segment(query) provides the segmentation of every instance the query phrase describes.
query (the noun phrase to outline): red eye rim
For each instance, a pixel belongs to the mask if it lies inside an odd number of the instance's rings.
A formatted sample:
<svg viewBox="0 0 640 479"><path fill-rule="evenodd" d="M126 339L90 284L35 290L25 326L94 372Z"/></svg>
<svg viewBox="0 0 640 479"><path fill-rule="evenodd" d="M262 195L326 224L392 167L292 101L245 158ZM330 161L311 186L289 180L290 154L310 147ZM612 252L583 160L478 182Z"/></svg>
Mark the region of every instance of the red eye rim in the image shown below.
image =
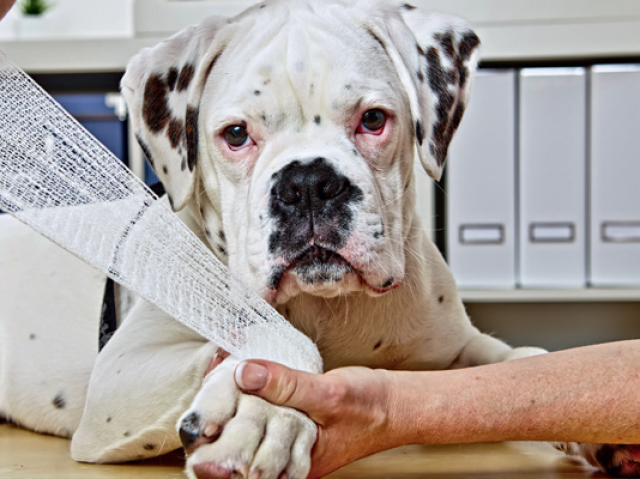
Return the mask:
<svg viewBox="0 0 640 479"><path fill-rule="evenodd" d="M356 132L360 134L381 135L385 129L389 118L388 114L384 110L377 108L366 110L363 114L358 125ZM374 118L370 118L373 114Z"/></svg>

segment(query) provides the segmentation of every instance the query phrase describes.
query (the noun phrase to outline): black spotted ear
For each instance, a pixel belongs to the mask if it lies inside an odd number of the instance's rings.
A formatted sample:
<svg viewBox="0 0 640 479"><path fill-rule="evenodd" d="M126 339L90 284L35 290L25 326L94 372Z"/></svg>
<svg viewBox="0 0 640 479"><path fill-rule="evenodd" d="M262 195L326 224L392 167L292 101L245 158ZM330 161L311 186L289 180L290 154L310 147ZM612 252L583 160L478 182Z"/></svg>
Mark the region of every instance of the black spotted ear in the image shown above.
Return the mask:
<svg viewBox="0 0 640 479"><path fill-rule="evenodd" d="M396 67L409 98L418 151L423 166L429 175L436 180L440 180L450 142L459 125L468 101L473 77L478 61L480 40L463 19L449 15L421 10L405 3L384 15L384 27L373 33L381 36L383 43Z"/></svg>
<svg viewBox="0 0 640 479"><path fill-rule="evenodd" d="M214 16L207 19L198 25L186 28L153 48L144 49L130 61L121 82L121 89L127 103L135 135L147 159L164 186L174 211L180 211L193 195L198 161L198 110L201 94L208 75L222 47L217 40L218 31L229 22L226 18Z"/></svg>

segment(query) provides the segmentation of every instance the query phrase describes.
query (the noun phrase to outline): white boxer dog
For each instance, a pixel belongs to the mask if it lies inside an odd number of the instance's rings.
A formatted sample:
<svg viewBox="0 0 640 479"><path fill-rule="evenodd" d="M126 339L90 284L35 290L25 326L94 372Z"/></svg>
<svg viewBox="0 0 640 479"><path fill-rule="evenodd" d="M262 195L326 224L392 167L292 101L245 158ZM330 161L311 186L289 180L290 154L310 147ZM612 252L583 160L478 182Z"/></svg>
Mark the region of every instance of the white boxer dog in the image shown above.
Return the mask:
<svg viewBox="0 0 640 479"><path fill-rule="evenodd" d="M229 268L317 344L327 369L349 365L416 370L473 366L543 353L537 348L513 349L471 326L446 263L423 231L416 214L413 164L416 153L429 176L439 180L449 144L467 104L480 41L465 22L455 17L421 11L409 5L372 1L324 1L278 0L261 3L235 18L211 17L140 53L130 63L121 84L138 141L165 188L172 208ZM105 278L5 215L0 224L0 415L30 429L72 438L72 457L85 462L119 462L151 457L184 446L188 455L186 470L188 477L247 477L304 479L307 474L317 430L299 413L238 392L232 375L238 360L232 356L204 376L217 348L146 301L138 300L99 355L96 347Z"/></svg>

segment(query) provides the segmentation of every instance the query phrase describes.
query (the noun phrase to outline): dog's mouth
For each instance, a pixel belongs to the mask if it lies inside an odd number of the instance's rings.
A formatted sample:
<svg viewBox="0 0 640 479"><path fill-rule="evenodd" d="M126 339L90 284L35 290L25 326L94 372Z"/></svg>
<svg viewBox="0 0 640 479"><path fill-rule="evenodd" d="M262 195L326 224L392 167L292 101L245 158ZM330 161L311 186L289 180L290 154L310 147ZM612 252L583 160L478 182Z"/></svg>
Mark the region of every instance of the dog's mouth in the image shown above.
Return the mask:
<svg viewBox="0 0 640 479"><path fill-rule="evenodd" d="M343 279L347 273L354 272L354 267L341 256L335 252L319 246L311 246L304 251L293 260L289 265L289 269L298 276L305 285L330 284L338 282Z"/></svg>
<svg viewBox="0 0 640 479"><path fill-rule="evenodd" d="M361 290L365 289L374 295L381 295L397 287L398 284L389 284L382 288L374 288L365 281L362 272L357 269L348 261L335 251L316 245L310 245L289 262L281 267L273 274L270 286L274 299L280 289L290 289L292 281L296 283L301 290L317 295L331 297L336 295L343 291L358 289Z"/></svg>

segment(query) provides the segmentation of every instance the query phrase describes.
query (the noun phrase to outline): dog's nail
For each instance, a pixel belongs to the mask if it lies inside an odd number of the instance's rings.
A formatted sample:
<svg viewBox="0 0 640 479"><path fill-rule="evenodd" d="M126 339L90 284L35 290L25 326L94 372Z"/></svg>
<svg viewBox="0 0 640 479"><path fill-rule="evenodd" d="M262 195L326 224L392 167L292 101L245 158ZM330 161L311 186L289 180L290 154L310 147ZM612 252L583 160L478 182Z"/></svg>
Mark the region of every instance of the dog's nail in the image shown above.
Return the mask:
<svg viewBox="0 0 640 479"><path fill-rule="evenodd" d="M264 366L249 362L243 362L237 367L235 375L237 384L244 390L253 391L261 389L266 385L268 376L268 371Z"/></svg>
<svg viewBox="0 0 640 479"><path fill-rule="evenodd" d="M212 437L217 434L220 428L218 424L209 424L204 428L203 435L206 437Z"/></svg>

